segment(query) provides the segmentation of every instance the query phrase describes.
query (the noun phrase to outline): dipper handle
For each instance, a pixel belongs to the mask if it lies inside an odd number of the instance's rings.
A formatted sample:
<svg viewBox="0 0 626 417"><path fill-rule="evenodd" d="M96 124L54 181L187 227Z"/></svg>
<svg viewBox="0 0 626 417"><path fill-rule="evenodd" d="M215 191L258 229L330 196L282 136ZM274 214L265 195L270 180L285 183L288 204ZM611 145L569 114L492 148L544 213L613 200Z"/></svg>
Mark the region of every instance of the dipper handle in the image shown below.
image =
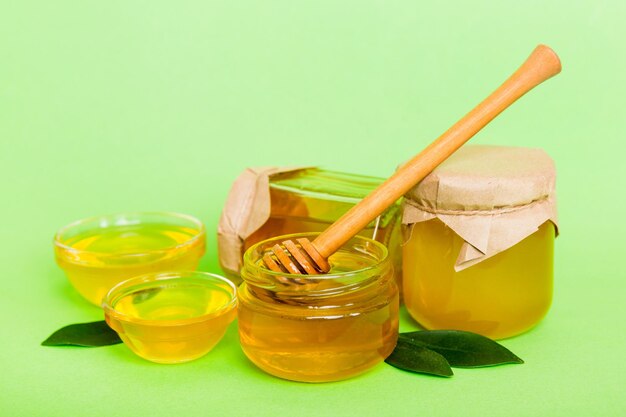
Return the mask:
<svg viewBox="0 0 626 417"><path fill-rule="evenodd" d="M361 230L459 148L498 115L523 95L539 84L557 74L561 71L561 63L555 52L547 46L539 44L527 59L505 82L483 101L416 156L403 166L393 175L318 236L312 243L315 248L323 258L327 258Z"/></svg>

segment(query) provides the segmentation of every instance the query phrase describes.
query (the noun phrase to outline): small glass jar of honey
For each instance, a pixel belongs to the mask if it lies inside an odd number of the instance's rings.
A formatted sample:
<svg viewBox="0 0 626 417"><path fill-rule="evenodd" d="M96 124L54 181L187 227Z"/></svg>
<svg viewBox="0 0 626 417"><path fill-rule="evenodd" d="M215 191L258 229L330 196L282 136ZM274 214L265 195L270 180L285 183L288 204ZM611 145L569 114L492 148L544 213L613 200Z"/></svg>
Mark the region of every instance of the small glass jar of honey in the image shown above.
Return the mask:
<svg viewBox="0 0 626 417"><path fill-rule="evenodd" d="M404 301L410 314L426 329L457 329L475 332L496 339L514 336L531 328L543 318L551 304L553 284L553 245L556 232L555 173L553 162L545 152L535 149L488 146L468 146L457 152L405 195L403 214L405 241L403 248L403 271Z"/></svg>
<svg viewBox="0 0 626 417"><path fill-rule="evenodd" d="M313 241L317 233L302 233L265 240L249 248L244 255L243 282L239 289L238 321L241 345L245 354L255 365L272 375L286 379L307 382L320 382L342 380L364 372L384 360L394 349L398 334L398 292L387 250L381 243L359 236L352 239L329 258L332 268L327 275L295 275L270 271L263 266L262 257L272 246L285 240L306 237Z"/></svg>

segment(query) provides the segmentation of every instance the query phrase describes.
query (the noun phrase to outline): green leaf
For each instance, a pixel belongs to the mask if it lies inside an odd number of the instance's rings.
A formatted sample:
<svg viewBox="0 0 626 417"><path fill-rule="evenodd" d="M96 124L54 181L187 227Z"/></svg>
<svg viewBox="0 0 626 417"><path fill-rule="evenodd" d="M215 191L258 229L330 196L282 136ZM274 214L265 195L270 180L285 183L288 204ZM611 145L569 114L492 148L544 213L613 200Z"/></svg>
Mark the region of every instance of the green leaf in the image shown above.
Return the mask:
<svg viewBox="0 0 626 417"><path fill-rule="evenodd" d="M399 339L397 344L391 355L384 361L388 364L400 369L412 372L429 374L446 377L451 377L453 372L445 358L441 355L420 345L412 343L409 339Z"/></svg>
<svg viewBox="0 0 626 417"><path fill-rule="evenodd" d="M122 342L117 333L108 326L105 321L90 322L68 325L56 331L44 341L42 343L43 346L74 346L91 347L104 346L118 344Z"/></svg>
<svg viewBox="0 0 626 417"><path fill-rule="evenodd" d="M416 344L434 351L445 357L451 366L458 367L481 367L498 365L512 363L523 363L523 360L501 345L486 337L470 332L454 330L434 330L432 331L420 331L400 334L399 340L407 341Z"/></svg>

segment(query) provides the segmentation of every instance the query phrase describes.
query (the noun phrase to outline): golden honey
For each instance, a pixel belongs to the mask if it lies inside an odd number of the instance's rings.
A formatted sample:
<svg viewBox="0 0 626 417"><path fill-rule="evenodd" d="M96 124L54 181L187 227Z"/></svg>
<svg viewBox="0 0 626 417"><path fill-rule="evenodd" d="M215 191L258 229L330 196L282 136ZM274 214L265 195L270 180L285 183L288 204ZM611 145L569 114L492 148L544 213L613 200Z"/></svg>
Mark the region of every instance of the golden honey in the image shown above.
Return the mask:
<svg viewBox="0 0 626 417"><path fill-rule="evenodd" d="M553 281L552 277L553 261L554 226L549 222L543 224L537 231L509 249L457 273L454 268L456 257L463 243L462 239L437 219L415 224L411 237L404 247L404 302L411 315L426 329L458 329L475 332L497 339L509 337L528 330L541 320L549 309L552 298Z"/></svg>
<svg viewBox="0 0 626 417"><path fill-rule="evenodd" d="M108 216L80 221L61 230L55 238L55 251L57 262L65 272L69 280L82 296L92 303L98 305L108 290L125 279L152 272L171 270L195 270L205 250L204 228L201 223L190 217L176 214L162 213L137 213Z"/></svg>
<svg viewBox="0 0 626 417"><path fill-rule="evenodd" d="M215 275L202 272L169 272L141 276L120 283L109 292L104 302L105 317L110 327L117 332L126 345L136 354L151 361L161 363L178 363L193 360L202 356L211 350L223 336L229 324L235 317L236 294L234 286L226 279Z"/></svg>
<svg viewBox="0 0 626 417"><path fill-rule="evenodd" d="M243 252L257 242L277 236L293 233L321 232L344 214L375 188L382 183L382 179L310 168L309 169L275 175L270 178L270 197L271 205L270 216L266 223L244 241ZM359 234L378 241L395 250L399 245L397 216L398 206L394 205L384 212L382 216L364 228Z"/></svg>
<svg viewBox="0 0 626 417"><path fill-rule="evenodd" d="M308 382L319 382L341 380L360 374L384 360L392 351L396 344L398 332L398 291L385 247L379 243L363 237L355 237L329 258L332 268L329 274L312 276L281 274L269 271L262 266L260 259L264 252L276 243L286 239L304 236L314 239L312 234L298 234L267 240L252 247L246 252L242 274L244 283L240 286L238 316L241 345L246 356L261 369L271 374L285 379Z"/></svg>

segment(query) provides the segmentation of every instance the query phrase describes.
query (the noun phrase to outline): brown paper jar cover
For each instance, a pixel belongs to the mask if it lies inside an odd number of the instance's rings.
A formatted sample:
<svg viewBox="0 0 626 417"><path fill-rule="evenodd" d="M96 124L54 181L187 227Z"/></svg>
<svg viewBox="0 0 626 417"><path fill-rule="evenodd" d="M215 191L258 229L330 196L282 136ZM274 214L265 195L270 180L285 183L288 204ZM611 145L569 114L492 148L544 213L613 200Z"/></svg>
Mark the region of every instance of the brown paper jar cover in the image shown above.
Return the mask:
<svg viewBox="0 0 626 417"><path fill-rule="evenodd" d="M382 178L372 177L326 170L315 167L254 167L245 169L234 182L227 198L218 226L218 248L220 265L227 276L236 283L242 282L239 276L244 251L254 243L280 235L303 232L321 232L384 181ZM376 240L386 245L395 270L395 276L401 276L401 256L400 209L399 204L394 204L359 234Z"/></svg>
<svg viewBox="0 0 626 417"><path fill-rule="evenodd" d="M460 271L491 257L513 246L536 231L545 221L550 221L557 227L557 214L555 188L555 167L551 158L542 149L480 145L467 145L455 153L407 193L403 201L402 216L403 232L407 241L413 224L437 218L451 229L464 240L455 265L455 270Z"/></svg>

